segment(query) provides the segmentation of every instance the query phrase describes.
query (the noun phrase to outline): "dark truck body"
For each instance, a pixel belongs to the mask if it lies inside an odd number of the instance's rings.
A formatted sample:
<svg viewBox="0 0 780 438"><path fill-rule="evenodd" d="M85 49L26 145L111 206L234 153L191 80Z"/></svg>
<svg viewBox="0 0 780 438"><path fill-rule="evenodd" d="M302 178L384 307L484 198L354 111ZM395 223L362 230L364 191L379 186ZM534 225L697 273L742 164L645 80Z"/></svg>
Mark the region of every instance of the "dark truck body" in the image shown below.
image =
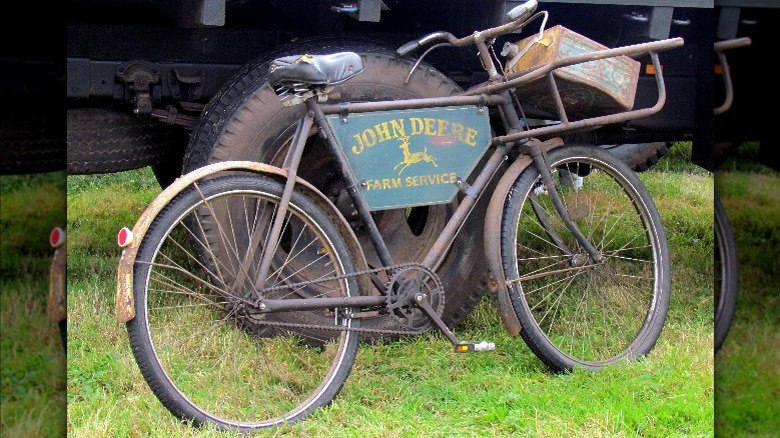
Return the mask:
<svg viewBox="0 0 780 438"><path fill-rule="evenodd" d="M716 20L715 41L721 41L749 37L752 45L724 52L729 63L734 90L734 101L726 112L715 117L714 122L715 158L713 164L717 167L734 150L731 146L747 141L760 142L758 162L780 171L780 154L776 153L778 141L772 129L774 112L770 107L777 102L780 95L776 72L769 61L776 52L780 38L777 31L780 20L780 0L715 0L715 16ZM724 89L720 74L716 74L714 93L717 106L724 101Z"/></svg>
<svg viewBox="0 0 780 438"><path fill-rule="evenodd" d="M182 1L174 5L164 1L71 0L68 7L67 94L69 105L85 107L115 107L141 114L154 114L160 121L191 128L204 104L217 93L221 86L247 63L294 39L323 36L376 40L392 49L432 31L446 30L460 36L503 23L505 11L520 2L492 1L393 1L365 0L353 2L358 12L336 12L330 8L344 3L312 0L291 2L262 0L248 1L204 0ZM652 2L599 0L587 2L541 1L538 9L550 11L549 27L560 24L609 47L680 36L687 42L684 47L661 55L669 98L664 110L654 116L591 132L584 141L598 144L694 141L694 161L708 168L712 147L712 2L696 0L668 0ZM486 79L476 57L467 50L444 50L434 51L425 59L464 88ZM657 97L653 75L642 72L635 107L652 105ZM505 39L513 42L533 32L529 30Z"/></svg>
<svg viewBox="0 0 780 438"><path fill-rule="evenodd" d="M191 130L205 105L250 61L270 56L270 52L288 42L328 36L357 41L370 38L391 49L432 31L446 30L458 36L503 23L505 11L520 2L487 0L358 0L347 2L324 0L68 0L47 11L45 20L33 18L41 13L34 4L25 5L20 33L6 29L8 41L13 41L2 60L8 79L3 83L3 94L16 110L5 108L6 114L33 114L42 111L40 103L55 95L54 104L47 104L50 114L61 114L63 101L68 111L87 108L99 118L101 111L110 111L110 118L91 122L83 116L68 118L68 127L53 123L47 152L56 151L48 163L62 163L64 129L113 130L109 132L96 132L89 154L121 141L126 155L133 155L133 147L160 148L158 161L180 162ZM583 140L595 144L619 144L689 140L693 142L692 162L711 170L716 163L714 145L756 140L768 143L768 113L764 97L777 88L771 70L757 62L770 53L774 40L768 33L777 20L778 2L765 0L637 0L604 0L580 1L539 1L539 9L551 12L547 28L559 24L609 47L679 36L684 37L686 46L660 54L669 97L663 110L656 115L619 126L609 126L589 133ZM736 92L733 108L726 114L713 119L712 110L722 98L721 78L712 72L716 60L712 47L713 41L751 35L754 45L728 53ZM464 88L486 79L476 57L467 50L438 49L425 59ZM78 166L71 158L83 145L69 141L79 135L68 135L68 170L72 173L104 173L140 167L154 162L118 160L100 167ZM635 107L654 103L656 93L653 77L642 70ZM528 30L504 38L513 42L532 33ZM40 29L46 29L47 39L36 38ZM136 146L134 139L145 139L145 144Z"/></svg>

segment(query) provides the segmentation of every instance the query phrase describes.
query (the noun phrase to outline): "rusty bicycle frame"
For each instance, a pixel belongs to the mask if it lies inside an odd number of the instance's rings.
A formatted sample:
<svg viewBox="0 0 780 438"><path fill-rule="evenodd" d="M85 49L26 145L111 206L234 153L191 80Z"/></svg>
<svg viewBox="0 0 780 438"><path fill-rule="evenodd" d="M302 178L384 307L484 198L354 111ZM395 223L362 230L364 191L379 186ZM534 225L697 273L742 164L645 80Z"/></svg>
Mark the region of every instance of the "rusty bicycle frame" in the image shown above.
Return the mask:
<svg viewBox="0 0 780 438"><path fill-rule="evenodd" d="M448 33L440 32L418 40L418 46L436 39L444 39L452 46L475 45L490 77L488 81L459 95L445 97L369 102L331 104L318 102L317 96L305 99L306 112L300 121L281 169L259 163L227 162L207 166L181 178L169 187L170 196L162 195L144 213L132 232L140 236L148 227L156 212L180 190L195 179L219 170L244 169L259 172L269 171L283 177L286 184L279 202L279 211L272 223L268 241L275 241L281 233L284 217L294 190L311 186L296 175L310 130L315 126L326 140L330 153L337 162L357 211L367 228L369 237L384 268L392 272L395 265L364 198L356 188L361 184L350 167L344 151L337 142L335 135L325 116L366 113L378 111L424 109L435 107L473 106L478 108L497 107L501 112L507 134L490 138L495 149L486 162L475 170L477 176L472 185L458 179L455 183L464 197L420 265L426 270L435 271L442 262L451 244L499 168L514 148L520 151L523 168L533 163L538 168L545 184L552 188L550 194L556 209L566 226L590 257L590 263L583 270L603 262L603 257L572 221L552 183L552 175L545 161L545 152L563 143L558 137L542 142L538 139L576 130L585 130L651 115L661 110L666 100L666 90L657 52L683 46L683 38L675 38L591 52L556 60L525 72L503 74L498 71L490 53L490 45L495 37L515 30L531 22L542 13L538 13L521 23L513 22L458 39ZM563 67L620 56L638 57L649 53L655 71L654 75L658 93L656 103L650 107L572 121L568 119L553 72ZM512 90L541 78L546 79L548 88L557 109L558 124L525 129L512 95ZM259 299L255 304L259 313L332 308L382 306L388 302L385 293L374 296L366 296L286 300ZM118 270L117 317L122 323L132 319L135 313L132 299L132 272L138 239L122 253ZM457 347L471 344L460 342L427 301L424 293L418 291L410 298L456 347L456 351L468 351ZM270 251L263 254L257 278L263 279L271 264L272 255ZM257 288L262 294L263 285L260 279Z"/></svg>
<svg viewBox="0 0 780 438"><path fill-rule="evenodd" d="M531 156L546 183L551 182L552 177L543 157L544 143L530 140L535 136L557 134L573 130L620 122L653 114L663 107L666 97L664 82L656 52L680 46L684 42L680 37L668 40L647 43L573 56L547 64L528 73L504 77L504 81L480 86L460 96L403 100L398 101L337 104L319 104L316 98L308 98L305 103L308 111L299 124L283 167L288 170L285 188L279 206L280 211L273 222L269 239L275 241L281 231L286 209L295 186L297 171L309 131L313 125L323 132L331 152L337 161L348 187L356 187L360 184L349 165L342 149L336 142L334 133L325 119L325 115L341 115L367 112L467 105L484 106L498 105L503 112L509 134L492 138L492 144L496 149L481 169L473 185L468 187L462 180L457 184L465 196L422 262L422 266L433 271L439 266L451 243L472 210L476 202L511 149L517 146ZM654 66L658 95L657 103L652 107L569 122L552 73L555 69L581 63L624 55L636 55L649 52ZM542 77L546 77L560 116L561 124L522 130L521 120L509 94L510 90ZM347 307L376 306L386 303L386 295L288 300L275 300L261 299L258 305L261 312ZM365 201L355 190L350 190L352 199L369 232L369 236L384 266L391 268L394 264L389 252ZM581 233L568 215L554 187L550 192L557 210L569 230L588 253L596 265L604 258L589 240ZM455 346L463 345L435 312L420 291L413 296L416 303ZM484 62L491 61L486 42L494 33L485 31L484 35L475 35L472 41L477 47ZM267 251L263 256L257 278L264 279L270 266L272 253ZM501 79L501 75L494 70L492 80ZM260 279L259 290L264 287Z"/></svg>

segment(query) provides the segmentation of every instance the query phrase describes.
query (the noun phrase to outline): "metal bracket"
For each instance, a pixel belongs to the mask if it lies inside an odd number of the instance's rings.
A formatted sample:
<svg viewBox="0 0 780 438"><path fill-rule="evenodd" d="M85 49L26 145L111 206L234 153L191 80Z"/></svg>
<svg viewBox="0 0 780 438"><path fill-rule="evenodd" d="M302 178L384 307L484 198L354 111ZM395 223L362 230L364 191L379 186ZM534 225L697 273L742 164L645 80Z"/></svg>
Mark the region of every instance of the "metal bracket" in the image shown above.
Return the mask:
<svg viewBox="0 0 780 438"><path fill-rule="evenodd" d="M479 95L478 97L477 110L477 114L481 114L480 115L484 113L486 109L486 96L484 95Z"/></svg>
<svg viewBox="0 0 780 438"><path fill-rule="evenodd" d="M382 10L390 10L382 0L359 0L355 1L342 3L338 6L330 7L333 12L344 14L356 19L359 21L370 22L379 22L380 20Z"/></svg>
<svg viewBox="0 0 780 438"><path fill-rule="evenodd" d="M460 177L456 177L455 184L460 190L462 192L467 196L473 198L477 198L479 194L477 190Z"/></svg>
<svg viewBox="0 0 780 438"><path fill-rule="evenodd" d="M357 184L349 186L346 187L346 191L351 195L356 195L360 189L357 187L361 187L366 188L367 184L365 180L362 180Z"/></svg>
<svg viewBox="0 0 780 438"><path fill-rule="evenodd" d="M342 103L338 106L340 107L340 111L339 115L341 124L348 124L349 107L349 103Z"/></svg>
<svg viewBox="0 0 780 438"><path fill-rule="evenodd" d="M146 61L134 60L119 65L116 69L116 77L122 82L127 83L132 94L132 99L135 107L134 112L138 114L148 114L152 112L152 105L151 84L156 84L160 82L160 68L152 63Z"/></svg>

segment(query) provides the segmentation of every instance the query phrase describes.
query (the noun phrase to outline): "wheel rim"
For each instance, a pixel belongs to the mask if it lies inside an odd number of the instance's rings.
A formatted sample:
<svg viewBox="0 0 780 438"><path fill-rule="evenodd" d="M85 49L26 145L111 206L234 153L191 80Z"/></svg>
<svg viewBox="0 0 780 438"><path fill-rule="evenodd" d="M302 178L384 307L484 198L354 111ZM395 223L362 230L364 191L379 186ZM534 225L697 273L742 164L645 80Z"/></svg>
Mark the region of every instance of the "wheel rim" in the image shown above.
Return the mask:
<svg viewBox="0 0 780 438"><path fill-rule="evenodd" d="M564 361L590 367L600 367L634 355L645 346L651 334L658 305L657 292L661 282L658 247L660 237L651 228L652 223L644 208L637 208L643 201L631 187L631 183L606 162L588 158L573 158L554 163L556 186L570 214L580 230L607 259L603 264L593 263L556 214L550 196L546 194L539 178L531 186L530 192L520 194L525 200L515 223L517 245L512 250L518 265L508 280L514 280L512 286L534 327L542 336L546 344L564 357ZM536 201L552 227L576 257L564 254L547 233L534 212L531 198Z"/></svg>
<svg viewBox="0 0 780 438"><path fill-rule="evenodd" d="M249 238L246 227L229 225L243 222L257 224L272 216L264 215L262 206L274 206L279 197L252 191L230 191L217 196L205 196L200 204L181 215L154 252L153 264L139 269L146 269L147 294L142 302L146 331L156 362L172 389L191 406L193 412L180 413L197 421L212 420L221 426L257 428L297 420L319 405L327 404L334 395L333 382L346 376L338 376L342 365L354 352L357 336L354 332L334 331L327 339L317 335L312 339L304 329L278 329L261 337L246 327L256 325L255 319L248 323L249 316L238 316L234 297L251 289L251 281L240 282L241 274L254 275L253 268L241 268L240 261L222 250L245 245ZM306 212L293 208L285 223L287 242L279 244L283 252L270 269L268 287L342 274L341 261L331 242ZM336 317L332 311L291 312L280 318L265 318L271 322L307 322L343 327L351 326L351 321ZM278 291L273 298L281 299L291 295L342 296L348 293L345 280L330 280L313 288ZM204 227L191 213L206 208L212 224L218 216L222 225L216 234L228 238L212 252L211 245L192 224ZM204 253L211 255L216 262L211 268L202 263ZM187 251L192 243L204 247L199 256ZM219 214L213 213L243 211L251 212L240 219L231 213ZM253 263L261 258L258 252Z"/></svg>

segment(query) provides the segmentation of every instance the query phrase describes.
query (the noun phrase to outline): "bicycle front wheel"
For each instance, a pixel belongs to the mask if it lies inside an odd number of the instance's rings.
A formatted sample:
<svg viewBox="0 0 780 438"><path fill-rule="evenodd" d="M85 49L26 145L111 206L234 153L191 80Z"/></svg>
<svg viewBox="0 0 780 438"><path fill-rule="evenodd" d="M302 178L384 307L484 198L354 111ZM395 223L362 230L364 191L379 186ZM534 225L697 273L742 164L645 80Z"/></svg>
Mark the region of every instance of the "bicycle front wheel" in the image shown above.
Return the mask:
<svg viewBox="0 0 780 438"><path fill-rule="evenodd" d="M521 335L531 350L554 371L562 371L577 368L596 370L619 361L646 354L653 348L660 334L668 309L670 290L670 263L665 232L651 196L634 172L610 153L594 147L566 146L549 152L548 157L557 190L572 221L605 259L595 262L568 229L558 213L536 167L530 166L520 174L506 200L501 231L502 262L512 304L522 327Z"/></svg>
<svg viewBox="0 0 780 438"><path fill-rule="evenodd" d="M260 313L257 298L288 299L359 296L359 283L349 274L356 271L350 249L321 206L305 195L294 191L277 240L270 241L268 232L276 217L283 188L282 183L256 176L234 175L196 182L178 195L157 215L140 244L134 267L134 295L137 315L127 325L132 350L139 368L157 398L172 414L197 426L210 422L220 428L247 431L297 421L331 402L342 387L354 361L358 345L358 332L348 330L358 324L347 316L351 309L341 308L298 310L270 314ZM268 272L263 277L259 268L264 253L272 251ZM260 276L265 280L261 290L257 280Z"/></svg>

